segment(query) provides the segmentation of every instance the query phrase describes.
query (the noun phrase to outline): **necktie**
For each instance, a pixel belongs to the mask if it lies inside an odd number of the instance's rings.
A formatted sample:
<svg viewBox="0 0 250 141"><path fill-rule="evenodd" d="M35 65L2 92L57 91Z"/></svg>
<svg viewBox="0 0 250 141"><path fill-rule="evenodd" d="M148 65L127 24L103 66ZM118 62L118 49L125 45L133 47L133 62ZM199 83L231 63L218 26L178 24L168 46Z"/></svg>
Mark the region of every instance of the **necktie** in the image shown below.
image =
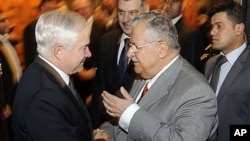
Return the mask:
<svg viewBox="0 0 250 141"><path fill-rule="evenodd" d="M210 84L214 91L216 92L217 87L219 78L220 76L221 65L225 63L227 60L225 56L224 55L220 55L217 60L217 62L214 68L214 69L210 82Z"/></svg>
<svg viewBox="0 0 250 141"><path fill-rule="evenodd" d="M70 84L68 86L73 95L80 105L81 102L81 100L80 96L72 83L68 83Z"/></svg>
<svg viewBox="0 0 250 141"><path fill-rule="evenodd" d="M137 103L139 103L139 101L143 98L141 97L145 96L148 91L148 84L147 82L143 89L141 96Z"/></svg>
<svg viewBox="0 0 250 141"><path fill-rule="evenodd" d="M129 45L129 38L125 38L127 39L124 39L124 46L119 59L118 68L118 72L121 79L122 79L123 76L127 68L128 64L128 60L127 53Z"/></svg>

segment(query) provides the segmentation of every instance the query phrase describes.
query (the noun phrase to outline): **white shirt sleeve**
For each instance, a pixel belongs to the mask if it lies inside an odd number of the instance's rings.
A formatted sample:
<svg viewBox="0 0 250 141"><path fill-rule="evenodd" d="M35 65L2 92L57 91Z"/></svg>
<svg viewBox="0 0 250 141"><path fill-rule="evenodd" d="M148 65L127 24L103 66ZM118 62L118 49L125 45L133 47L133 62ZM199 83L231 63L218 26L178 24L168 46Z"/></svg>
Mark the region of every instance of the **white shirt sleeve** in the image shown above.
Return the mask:
<svg viewBox="0 0 250 141"><path fill-rule="evenodd" d="M128 128L132 118L136 111L140 109L140 107L135 103L131 105L123 112L123 115L122 113L121 117L119 121L119 126L125 130L127 132L128 132Z"/></svg>

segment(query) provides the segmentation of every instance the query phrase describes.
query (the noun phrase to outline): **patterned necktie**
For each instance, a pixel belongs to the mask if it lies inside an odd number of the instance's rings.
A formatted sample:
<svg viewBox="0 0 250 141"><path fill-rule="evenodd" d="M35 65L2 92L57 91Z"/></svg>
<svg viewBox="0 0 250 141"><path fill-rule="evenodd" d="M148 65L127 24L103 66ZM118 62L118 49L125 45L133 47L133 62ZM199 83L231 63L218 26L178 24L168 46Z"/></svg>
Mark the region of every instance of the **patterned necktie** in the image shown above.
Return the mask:
<svg viewBox="0 0 250 141"><path fill-rule="evenodd" d="M124 75L128 65L128 60L127 53L129 45L129 38L125 38L127 39L124 39L124 46L119 59L118 68L118 72L121 79L122 79Z"/></svg>
<svg viewBox="0 0 250 141"><path fill-rule="evenodd" d="M217 62L214 68L214 69L210 82L211 87L213 88L214 92L216 92L219 78L220 78L220 72L222 63L223 64L227 61L226 57L224 55L220 55L217 60Z"/></svg>
<svg viewBox="0 0 250 141"><path fill-rule="evenodd" d="M81 100L80 96L72 83L68 83L70 84L68 86L73 95L80 105L81 102Z"/></svg>
<svg viewBox="0 0 250 141"><path fill-rule="evenodd" d="M148 91L148 83L146 83L146 85L144 87L141 95L140 98L137 103L139 103L141 99L145 96Z"/></svg>

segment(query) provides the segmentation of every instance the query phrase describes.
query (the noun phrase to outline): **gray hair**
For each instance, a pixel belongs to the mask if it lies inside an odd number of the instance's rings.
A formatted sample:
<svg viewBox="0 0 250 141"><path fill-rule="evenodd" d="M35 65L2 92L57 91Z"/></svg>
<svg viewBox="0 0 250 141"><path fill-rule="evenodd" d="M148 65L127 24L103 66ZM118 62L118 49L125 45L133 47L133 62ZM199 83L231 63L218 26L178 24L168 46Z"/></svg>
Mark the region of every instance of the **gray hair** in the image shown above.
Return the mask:
<svg viewBox="0 0 250 141"><path fill-rule="evenodd" d="M74 46L75 46L78 39L79 34L84 31L85 25L85 20L82 16L75 12L67 11L62 12L60 11L55 10L53 11L47 12L43 14L40 16L36 25L35 33L37 45L37 50L39 54L46 57L51 56L53 52L53 48L56 46L61 46L69 50Z"/></svg>
<svg viewBox="0 0 250 141"><path fill-rule="evenodd" d="M160 41L164 41L171 47L176 49L180 49L180 46L178 40L178 36L176 28L169 17L165 12L157 10L152 10L151 12L145 13L140 14L133 19L132 23L132 27L136 26L137 24L142 22L146 23L146 28L144 31L144 36L143 34L144 39L148 42L153 42L157 40Z"/></svg>
<svg viewBox="0 0 250 141"><path fill-rule="evenodd" d="M149 3L147 1L149 0L141 0L141 5L139 6L143 7L147 5ZM132 0L121 0L124 1L134 1ZM119 1L120 0L118 0L118 1Z"/></svg>

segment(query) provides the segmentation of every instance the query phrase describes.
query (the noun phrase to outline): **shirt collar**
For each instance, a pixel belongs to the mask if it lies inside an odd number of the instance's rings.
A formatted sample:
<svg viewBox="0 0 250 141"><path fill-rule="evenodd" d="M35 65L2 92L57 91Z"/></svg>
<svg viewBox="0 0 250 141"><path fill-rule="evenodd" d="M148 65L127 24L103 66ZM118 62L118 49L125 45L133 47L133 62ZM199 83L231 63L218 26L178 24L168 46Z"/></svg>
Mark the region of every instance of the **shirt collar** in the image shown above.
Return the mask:
<svg viewBox="0 0 250 141"><path fill-rule="evenodd" d="M172 19L172 22L174 25L179 21L182 16L182 14Z"/></svg>
<svg viewBox="0 0 250 141"><path fill-rule="evenodd" d="M40 55L38 55L39 57L47 63L54 69L55 69L55 71L59 73L59 74L62 78L64 82L68 85L69 83L69 75L64 72L57 67L46 59Z"/></svg>
<svg viewBox="0 0 250 141"><path fill-rule="evenodd" d="M244 43L239 47L236 49L225 55L227 59L230 64L234 64L234 63L243 51L246 47L247 47L246 42ZM224 55L222 52L220 54Z"/></svg>

